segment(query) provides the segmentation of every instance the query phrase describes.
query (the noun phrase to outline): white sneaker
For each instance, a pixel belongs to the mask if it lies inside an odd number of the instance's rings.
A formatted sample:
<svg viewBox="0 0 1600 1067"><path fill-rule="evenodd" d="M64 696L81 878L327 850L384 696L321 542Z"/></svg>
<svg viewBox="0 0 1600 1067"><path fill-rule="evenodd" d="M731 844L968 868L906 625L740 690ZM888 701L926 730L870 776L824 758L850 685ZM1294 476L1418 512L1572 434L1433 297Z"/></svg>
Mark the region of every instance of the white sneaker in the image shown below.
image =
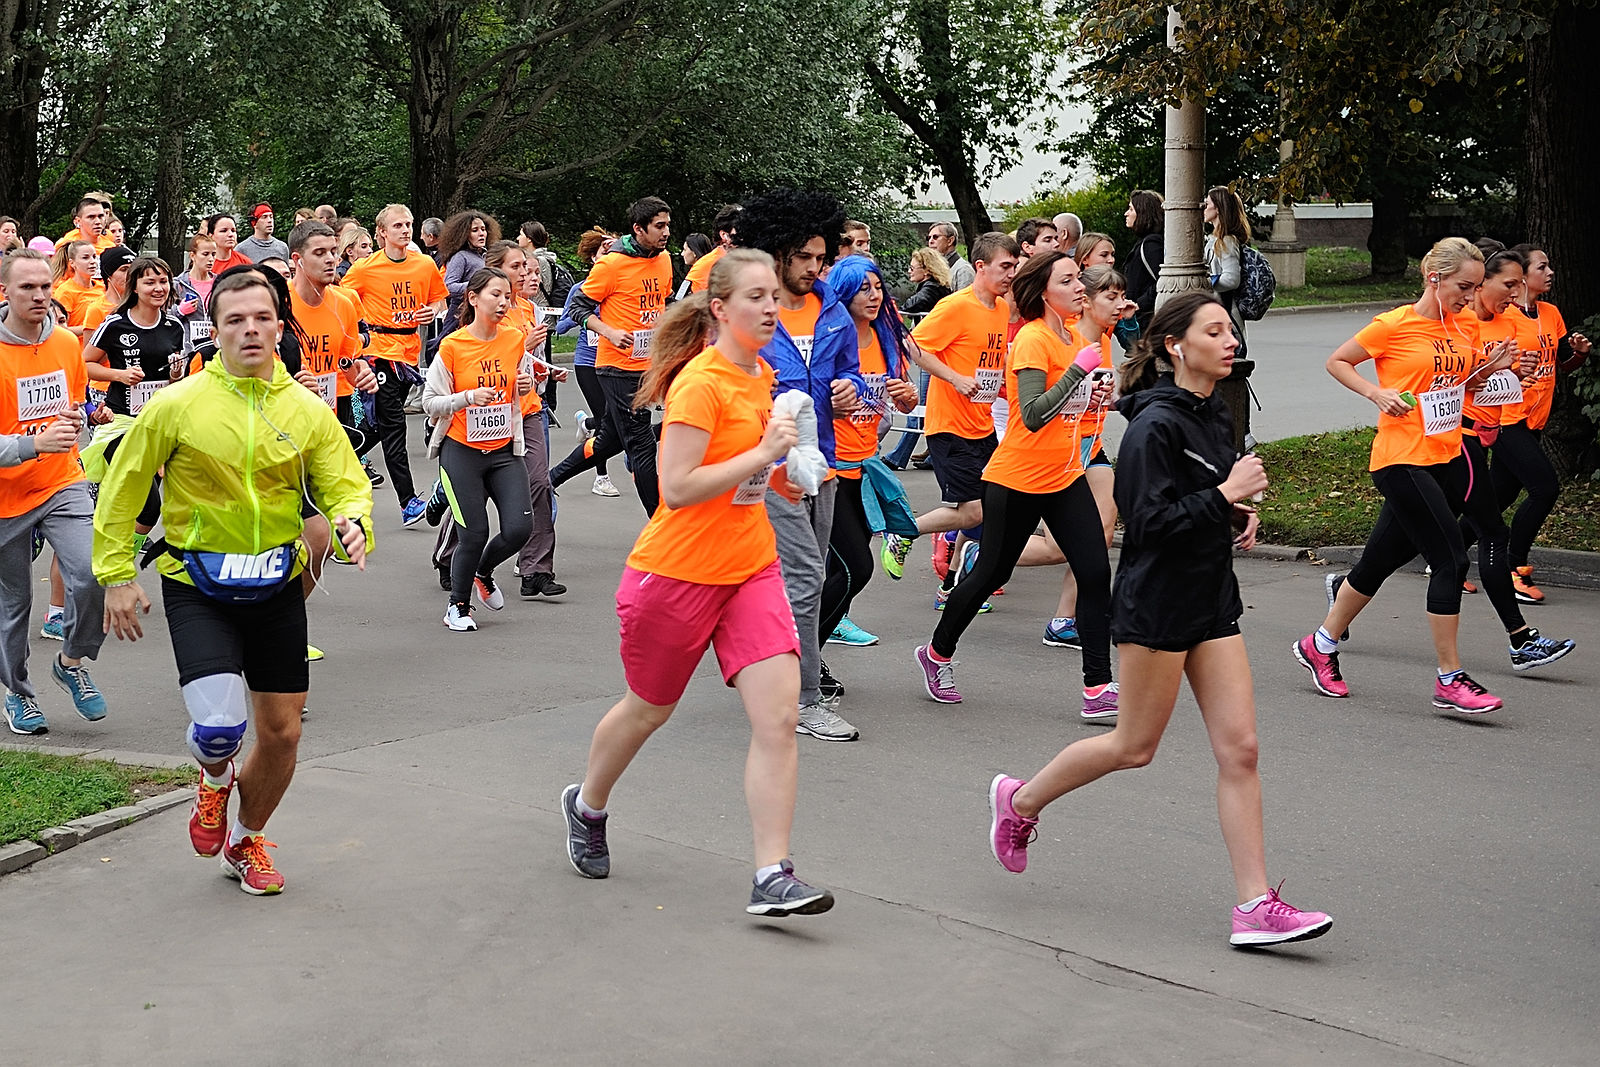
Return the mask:
<svg viewBox="0 0 1600 1067"><path fill-rule="evenodd" d="M467 632L476 631L478 627L470 612L470 607L450 603L443 618L444 625L450 630L458 632Z"/></svg>
<svg viewBox="0 0 1600 1067"><path fill-rule="evenodd" d="M616 497L620 495L619 491L612 483L608 475L597 475L591 490L594 495L606 497Z"/></svg>
<svg viewBox="0 0 1600 1067"><path fill-rule="evenodd" d="M856 741L859 737L858 730L827 706L822 704L809 704L800 707L796 730L796 734L805 734L824 741L843 742Z"/></svg>
<svg viewBox="0 0 1600 1067"><path fill-rule="evenodd" d="M575 421L577 439L581 443L587 440L590 435L588 425L589 416L581 409L575 413L574 421Z"/></svg>
<svg viewBox="0 0 1600 1067"><path fill-rule="evenodd" d="M498 611L503 609L505 602L503 594L498 587L491 575L477 575L474 579L473 591L479 602L488 609Z"/></svg>

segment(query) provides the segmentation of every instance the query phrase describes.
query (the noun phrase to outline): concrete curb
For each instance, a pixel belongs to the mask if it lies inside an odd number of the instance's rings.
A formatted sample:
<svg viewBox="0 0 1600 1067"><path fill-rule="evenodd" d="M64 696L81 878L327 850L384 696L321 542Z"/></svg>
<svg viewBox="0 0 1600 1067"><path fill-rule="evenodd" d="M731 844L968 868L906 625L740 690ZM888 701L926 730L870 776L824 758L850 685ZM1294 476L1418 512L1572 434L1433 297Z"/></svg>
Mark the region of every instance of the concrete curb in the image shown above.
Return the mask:
<svg viewBox="0 0 1600 1067"><path fill-rule="evenodd" d="M1534 567L1537 584L1541 586L1587 590L1600 590L1600 553L1534 547L1530 553L1530 562ZM1315 556L1328 563L1351 565L1359 558L1364 546L1328 546L1315 549ZM1426 563L1420 557L1402 569L1421 574ZM1474 549L1469 554L1476 562L1477 555Z"/></svg>
<svg viewBox="0 0 1600 1067"><path fill-rule="evenodd" d="M1407 302L1402 300L1398 303L1394 301L1377 301L1331 304L1318 304L1269 308L1266 315L1291 315L1301 313L1324 312L1380 312L1390 310Z"/></svg>
<svg viewBox="0 0 1600 1067"><path fill-rule="evenodd" d="M0 847L0 876L21 870L42 859L189 802L192 790L179 786L168 792L128 805L85 816L40 832L38 841L24 840ZM95 758L130 766L179 767L192 766L191 761L176 759L172 756L107 750L39 746L4 742L0 747L9 750Z"/></svg>

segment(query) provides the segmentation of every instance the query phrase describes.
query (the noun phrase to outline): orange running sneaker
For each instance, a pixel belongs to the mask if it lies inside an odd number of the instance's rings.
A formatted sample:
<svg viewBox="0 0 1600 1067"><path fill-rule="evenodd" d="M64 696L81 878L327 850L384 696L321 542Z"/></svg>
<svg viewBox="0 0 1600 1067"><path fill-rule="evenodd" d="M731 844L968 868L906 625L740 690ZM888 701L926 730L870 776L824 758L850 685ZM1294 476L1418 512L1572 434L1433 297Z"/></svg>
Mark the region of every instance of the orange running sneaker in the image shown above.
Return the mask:
<svg viewBox="0 0 1600 1067"><path fill-rule="evenodd" d="M228 786L218 789L208 785L202 772L195 803L190 814L188 826L192 845L197 855L209 857L217 855L226 843L227 833L227 809L236 775L233 764L230 760L230 782Z"/></svg>
<svg viewBox="0 0 1600 1067"><path fill-rule="evenodd" d="M243 891L255 895L277 894L284 888L284 878L276 870L266 849L278 847L260 834L254 834L244 839L237 847L226 845L221 852L221 865L225 874L240 881Z"/></svg>
<svg viewBox="0 0 1600 1067"><path fill-rule="evenodd" d="M1512 581L1515 597L1518 602L1529 604L1542 604L1545 600L1545 594L1537 587L1533 583L1532 575L1533 571L1531 566L1525 565L1512 569Z"/></svg>

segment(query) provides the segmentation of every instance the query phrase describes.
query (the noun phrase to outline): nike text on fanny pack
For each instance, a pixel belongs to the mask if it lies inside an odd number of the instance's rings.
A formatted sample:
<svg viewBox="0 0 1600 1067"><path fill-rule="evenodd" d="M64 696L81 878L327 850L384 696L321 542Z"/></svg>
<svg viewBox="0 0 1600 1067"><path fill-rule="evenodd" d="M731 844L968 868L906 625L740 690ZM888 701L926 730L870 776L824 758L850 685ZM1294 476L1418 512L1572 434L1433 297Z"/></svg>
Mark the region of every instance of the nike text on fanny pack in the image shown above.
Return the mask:
<svg viewBox="0 0 1600 1067"><path fill-rule="evenodd" d="M224 553L217 575L219 581L234 579L277 579L284 576L286 569L287 546L281 546L257 555Z"/></svg>

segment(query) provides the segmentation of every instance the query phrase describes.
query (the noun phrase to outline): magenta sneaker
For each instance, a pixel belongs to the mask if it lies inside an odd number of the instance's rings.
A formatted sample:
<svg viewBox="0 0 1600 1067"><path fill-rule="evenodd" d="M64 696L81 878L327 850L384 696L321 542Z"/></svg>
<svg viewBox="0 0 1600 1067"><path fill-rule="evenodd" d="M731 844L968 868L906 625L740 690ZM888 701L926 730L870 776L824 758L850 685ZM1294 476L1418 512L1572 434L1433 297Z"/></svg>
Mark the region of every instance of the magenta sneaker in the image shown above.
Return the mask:
<svg viewBox="0 0 1600 1067"><path fill-rule="evenodd" d="M1295 644L1292 651L1297 661L1312 674L1315 687L1323 694L1330 697L1343 698L1350 696L1348 687L1343 680L1339 668L1338 653L1324 654L1317 650L1313 635L1306 635Z"/></svg>
<svg viewBox="0 0 1600 1067"><path fill-rule="evenodd" d="M1012 798L1017 790L1025 784L1022 780L999 774L992 780L989 795L992 821L990 835L991 851L1002 867L1013 873L1022 873L1027 867L1027 848L1036 835L1037 819L1020 816L1012 806Z"/></svg>
<svg viewBox="0 0 1600 1067"><path fill-rule="evenodd" d="M1278 895L1277 889L1270 889L1265 898L1259 901L1249 911L1237 906L1232 910L1232 932L1229 943L1235 946L1260 946L1307 940L1321 936L1331 928L1333 919L1325 913L1300 910L1283 901Z"/></svg>
<svg viewBox="0 0 1600 1067"><path fill-rule="evenodd" d="M1435 707L1468 715L1482 714L1501 709L1504 703L1462 671L1448 685L1437 679L1433 703Z"/></svg>
<svg viewBox="0 0 1600 1067"><path fill-rule="evenodd" d="M925 645L916 647L915 657L922 670L925 689L931 698L942 703L961 703L962 697L953 684L953 674L954 660L942 663L936 661L930 656L930 647Z"/></svg>
<svg viewBox="0 0 1600 1067"><path fill-rule="evenodd" d="M1084 721L1095 721L1115 719L1118 711L1118 683L1112 682L1105 686L1100 694L1092 697L1085 694L1081 717Z"/></svg>

